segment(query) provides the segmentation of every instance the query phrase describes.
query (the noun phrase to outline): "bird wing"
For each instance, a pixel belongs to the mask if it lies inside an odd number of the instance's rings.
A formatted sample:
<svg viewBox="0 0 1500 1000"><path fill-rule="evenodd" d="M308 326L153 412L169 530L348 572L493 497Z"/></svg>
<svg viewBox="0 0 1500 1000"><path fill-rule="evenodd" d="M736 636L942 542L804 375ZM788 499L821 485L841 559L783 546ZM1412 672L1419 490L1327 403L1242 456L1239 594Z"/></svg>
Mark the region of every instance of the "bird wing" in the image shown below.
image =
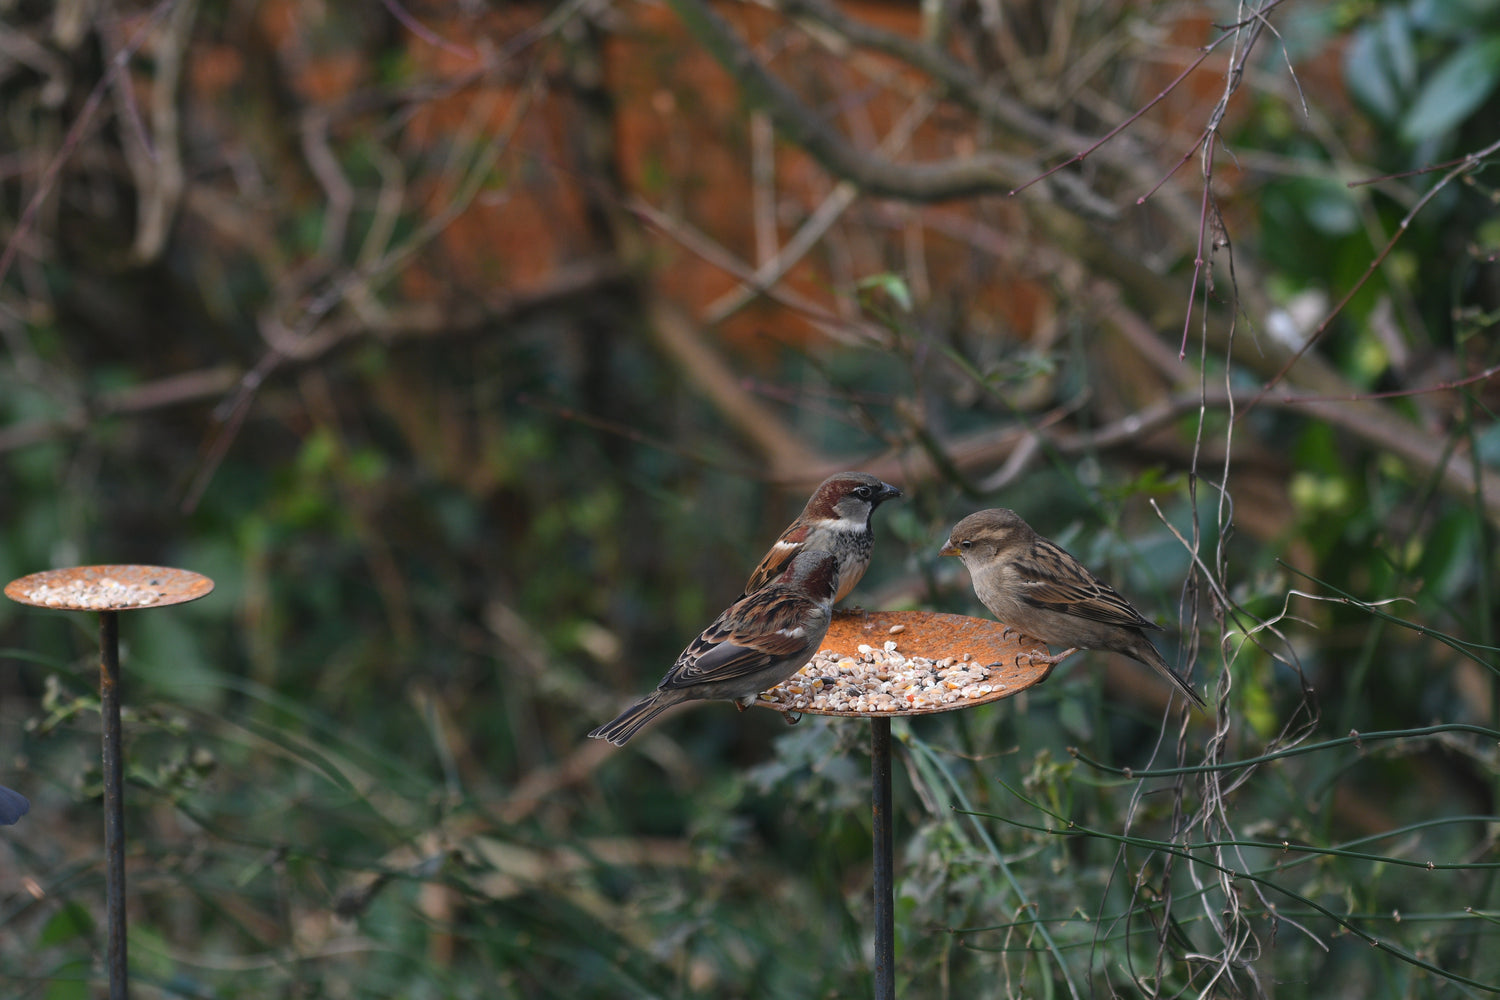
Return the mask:
<svg viewBox="0 0 1500 1000"><path fill-rule="evenodd" d="M1043 570L1040 564L1027 560L1018 562L1015 567L1022 579L1022 599L1037 607L1111 625L1157 630L1162 627L1142 617L1137 610L1111 587L1095 577L1072 556L1054 545L1046 543L1053 550L1046 553L1048 566L1055 571L1050 573Z"/></svg>
<svg viewBox="0 0 1500 1000"><path fill-rule="evenodd" d="M788 528L770 548L752 573L744 589L742 597L759 591L782 575L793 557L801 548L811 531L811 526L804 524L797 524Z"/></svg>
<svg viewBox="0 0 1500 1000"><path fill-rule="evenodd" d="M754 615L742 620L736 613L743 603L738 603L722 615L690 644L659 685L661 689L679 688L736 679L757 673L776 660L792 656L806 649L809 644L808 617L816 612L818 605L799 593L774 594Z"/></svg>

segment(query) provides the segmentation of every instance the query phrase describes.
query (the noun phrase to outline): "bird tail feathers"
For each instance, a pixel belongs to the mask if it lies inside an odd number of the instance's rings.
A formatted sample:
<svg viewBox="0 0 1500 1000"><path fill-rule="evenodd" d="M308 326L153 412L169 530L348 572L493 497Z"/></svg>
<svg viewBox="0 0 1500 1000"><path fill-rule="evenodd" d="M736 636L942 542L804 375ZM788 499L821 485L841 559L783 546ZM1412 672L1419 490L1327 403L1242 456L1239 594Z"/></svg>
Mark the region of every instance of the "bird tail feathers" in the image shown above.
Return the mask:
<svg viewBox="0 0 1500 1000"><path fill-rule="evenodd" d="M622 746L641 729L652 721L670 705L658 705L658 695L653 694L630 707L609 723L599 726L587 735L591 738L603 739L617 746Z"/></svg>
<svg viewBox="0 0 1500 1000"><path fill-rule="evenodd" d="M1170 666L1154 645L1148 640L1144 640L1140 652L1148 654L1140 658L1168 679L1200 709L1207 710L1208 706L1206 701L1189 682Z"/></svg>

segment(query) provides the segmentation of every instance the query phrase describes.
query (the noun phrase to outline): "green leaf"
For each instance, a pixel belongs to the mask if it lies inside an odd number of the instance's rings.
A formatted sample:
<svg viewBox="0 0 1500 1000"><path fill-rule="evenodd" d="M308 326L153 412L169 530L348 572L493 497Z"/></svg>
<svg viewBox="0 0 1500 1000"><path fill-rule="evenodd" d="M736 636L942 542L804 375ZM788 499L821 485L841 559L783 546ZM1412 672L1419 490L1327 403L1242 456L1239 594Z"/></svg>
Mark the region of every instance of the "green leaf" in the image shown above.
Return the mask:
<svg viewBox="0 0 1500 1000"><path fill-rule="evenodd" d="M1093 740L1093 730L1090 717L1083 704L1079 699L1062 699L1058 706L1058 720L1071 739L1087 742Z"/></svg>
<svg viewBox="0 0 1500 1000"><path fill-rule="evenodd" d="M1493 0L1417 0L1410 8L1412 21L1421 31L1453 37L1471 36L1495 24L1497 7Z"/></svg>
<svg viewBox="0 0 1500 1000"><path fill-rule="evenodd" d="M1360 224L1359 210L1354 196L1347 186L1331 179L1317 178L1307 178L1297 186L1306 220L1321 233L1330 236L1341 236L1356 231Z"/></svg>
<svg viewBox="0 0 1500 1000"><path fill-rule="evenodd" d="M1397 89L1408 93L1415 87L1418 77L1418 62L1410 19L1406 12L1397 7L1386 12L1381 24L1383 47Z"/></svg>
<svg viewBox="0 0 1500 1000"><path fill-rule="evenodd" d="M174 701L203 708L211 708L220 704L225 696L222 679L205 657L200 641L201 633L181 614L139 615L129 622L133 634L126 648L126 661L129 672Z"/></svg>
<svg viewBox="0 0 1500 1000"><path fill-rule="evenodd" d="M149 925L138 922L129 928L130 962L133 974L149 981L166 982L172 977L175 963L170 956L165 938L159 930Z"/></svg>
<svg viewBox="0 0 1500 1000"><path fill-rule="evenodd" d="M893 273L887 272L868 277L858 282L857 286L860 290L879 289L891 298L903 311L910 312L912 308L912 297L909 289L903 278Z"/></svg>
<svg viewBox="0 0 1500 1000"><path fill-rule="evenodd" d="M82 979L70 979L54 978L48 985L44 1000L87 1000L91 996L87 982Z"/></svg>
<svg viewBox="0 0 1500 1000"><path fill-rule="evenodd" d="M1492 37L1463 46L1446 59L1425 83L1412 107L1407 111L1401 126L1402 139L1414 144L1431 139L1454 128L1485 102L1500 81L1500 38Z"/></svg>
<svg viewBox="0 0 1500 1000"><path fill-rule="evenodd" d="M1347 51L1344 68L1345 82L1354 98L1380 118L1390 120L1395 118L1399 110L1398 96L1387 65L1383 59L1381 39L1374 29L1366 28L1356 34Z"/></svg>
<svg viewBox="0 0 1500 1000"><path fill-rule="evenodd" d="M1387 11L1378 24L1367 25L1356 32L1345 56L1344 67L1345 82L1354 97L1385 121L1395 121L1399 116L1406 97L1416 84L1417 62L1409 18L1403 10L1396 8Z"/></svg>
<svg viewBox="0 0 1500 1000"><path fill-rule="evenodd" d="M1500 423L1489 427L1478 434L1476 438L1476 446L1481 460L1485 465L1493 467L1500 467Z"/></svg>
<svg viewBox="0 0 1500 1000"><path fill-rule="evenodd" d="M77 902L69 901L59 908L55 914L47 920L39 936L38 944L43 947L55 946L77 938L86 938L93 933L94 923L88 911Z"/></svg>

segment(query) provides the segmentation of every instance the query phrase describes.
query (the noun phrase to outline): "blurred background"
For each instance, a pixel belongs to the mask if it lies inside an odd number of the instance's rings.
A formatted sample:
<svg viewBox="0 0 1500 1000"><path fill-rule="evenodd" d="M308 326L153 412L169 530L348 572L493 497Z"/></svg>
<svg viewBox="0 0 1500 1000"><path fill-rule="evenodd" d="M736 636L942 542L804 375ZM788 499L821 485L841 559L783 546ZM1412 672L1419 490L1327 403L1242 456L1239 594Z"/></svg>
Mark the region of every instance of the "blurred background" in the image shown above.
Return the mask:
<svg viewBox="0 0 1500 1000"><path fill-rule="evenodd" d="M819 480L844 468L874 472L907 492L877 513L875 562L849 603L984 614L960 565L935 555L954 521L979 507L1012 506L1165 626L1162 648L1216 704L1186 718L1157 677L1118 656L1082 654L1021 698L896 725L898 980L903 997L1470 997L1500 990L1495 532L1500 516L1499 309L1500 6L1482 1L1191 3L1112 0L376 2L6 0L0 31L0 578L82 563L137 562L188 567L217 581L206 601L123 617L132 973L143 997L858 997L871 990L868 726L705 704L670 716L620 751L583 735L654 685L681 649L728 601ZM0 781L31 798L32 812L0 831L0 980L8 997L99 996L103 881L94 621L0 602Z"/></svg>

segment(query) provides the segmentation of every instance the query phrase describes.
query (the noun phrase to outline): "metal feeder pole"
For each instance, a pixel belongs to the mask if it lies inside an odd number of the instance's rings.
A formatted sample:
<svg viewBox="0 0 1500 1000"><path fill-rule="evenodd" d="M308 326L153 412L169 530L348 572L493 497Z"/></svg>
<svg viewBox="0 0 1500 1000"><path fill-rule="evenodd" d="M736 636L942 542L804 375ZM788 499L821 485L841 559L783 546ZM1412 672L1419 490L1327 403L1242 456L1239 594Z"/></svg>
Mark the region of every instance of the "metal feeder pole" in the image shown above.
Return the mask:
<svg viewBox="0 0 1500 1000"><path fill-rule="evenodd" d="M982 669L987 680L980 694L898 708L891 706L866 710L836 708L799 697L795 702L780 694L780 686L763 693L758 703L775 711L871 720L874 950L874 1000L895 1000L894 883L891 724L892 717L942 713L992 703L1015 695L1047 678L1055 663L1045 646L998 622L938 612L916 611L859 611L835 612L821 647L853 661L895 634L916 654L963 670Z"/></svg>
<svg viewBox="0 0 1500 1000"><path fill-rule="evenodd" d="M106 867L107 962L110 1000L125 1000L128 996L122 746L118 611L102 611L100 615L100 673L103 791Z"/></svg>
<svg viewBox="0 0 1500 1000"><path fill-rule="evenodd" d="M215 588L212 580L198 573L175 568L147 565L120 564L72 567L38 572L12 581L3 588L5 596L24 605L63 611L95 611L99 613L100 676L101 752L106 873L106 962L110 1000L128 1000L127 932L122 734L119 641L119 612L175 605L203 598Z"/></svg>
<svg viewBox="0 0 1500 1000"><path fill-rule="evenodd" d="M875 922L874 989L875 1000L895 1000L893 857L891 727L890 718L871 718L873 837L873 886Z"/></svg>

